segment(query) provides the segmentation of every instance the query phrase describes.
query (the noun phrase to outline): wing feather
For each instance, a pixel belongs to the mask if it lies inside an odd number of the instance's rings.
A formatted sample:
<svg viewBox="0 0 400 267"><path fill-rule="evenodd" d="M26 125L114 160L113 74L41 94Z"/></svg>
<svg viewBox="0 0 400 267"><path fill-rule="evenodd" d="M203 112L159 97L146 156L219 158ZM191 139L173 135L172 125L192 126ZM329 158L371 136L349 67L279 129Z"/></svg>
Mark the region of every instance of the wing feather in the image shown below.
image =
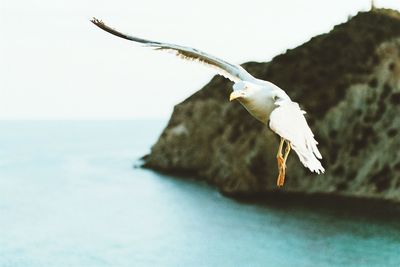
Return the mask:
<svg viewBox="0 0 400 267"><path fill-rule="evenodd" d="M141 43L148 47L154 48L157 50L174 52L173 53L183 59L202 63L215 69L217 73L229 79L234 82L243 81L252 81L256 79L245 70L245 69L238 65L231 64L223 60L201 51L200 50L188 47L148 40L128 35L121 32L108 26L100 20L94 18L90 21L100 28L118 37L132 41Z"/></svg>
<svg viewBox="0 0 400 267"><path fill-rule="evenodd" d="M298 104L289 100L285 100L276 102L277 107L271 112L269 126L273 131L285 139L291 142L292 147L295 151L303 165L312 171L318 173L322 173L325 171L318 159L321 159L322 157L317 147L318 142L314 139L314 135L308 125L304 116L305 112L301 110Z"/></svg>

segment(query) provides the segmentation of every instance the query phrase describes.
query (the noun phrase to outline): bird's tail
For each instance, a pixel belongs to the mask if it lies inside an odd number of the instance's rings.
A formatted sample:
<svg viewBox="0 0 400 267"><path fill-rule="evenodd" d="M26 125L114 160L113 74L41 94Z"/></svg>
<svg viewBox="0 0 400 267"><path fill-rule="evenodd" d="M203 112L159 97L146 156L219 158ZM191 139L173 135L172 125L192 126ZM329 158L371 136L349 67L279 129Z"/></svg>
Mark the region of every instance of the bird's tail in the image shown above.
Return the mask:
<svg viewBox="0 0 400 267"><path fill-rule="evenodd" d="M303 165L309 169L313 172L320 174L325 172L325 170L322 165L319 159L317 158L321 158L321 156L315 144L315 147L310 147L305 149L301 149L297 147L292 145L292 146L299 158ZM317 150L314 152L315 148Z"/></svg>

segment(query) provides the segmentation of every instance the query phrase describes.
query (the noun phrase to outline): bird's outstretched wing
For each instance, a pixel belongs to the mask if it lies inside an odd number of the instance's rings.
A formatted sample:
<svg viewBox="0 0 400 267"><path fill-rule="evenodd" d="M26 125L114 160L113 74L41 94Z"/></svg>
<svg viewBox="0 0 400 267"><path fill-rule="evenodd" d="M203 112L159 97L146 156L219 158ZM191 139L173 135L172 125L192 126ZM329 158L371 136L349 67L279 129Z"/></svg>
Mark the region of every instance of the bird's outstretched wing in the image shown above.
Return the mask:
<svg viewBox="0 0 400 267"><path fill-rule="evenodd" d="M163 50L172 52L178 56L184 59L195 61L205 64L216 69L219 74L229 79L234 82L243 81L251 81L255 79L253 76L248 73L245 69L238 65L231 64L225 61L201 51L193 48L181 46L178 45L153 41L148 40L128 35L120 32L108 26L100 20L94 18L90 21L100 28L112 34L122 38L136 42L143 43L145 46L154 48L157 50Z"/></svg>
<svg viewBox="0 0 400 267"><path fill-rule="evenodd" d="M305 112L301 110L298 104L289 100L279 100L275 102L277 106L270 115L269 127L276 133L290 142L293 149L297 154L304 166L317 173L322 173L325 171L318 159L321 159L322 157L317 147L318 142L314 139L314 135L308 125L304 116Z"/></svg>

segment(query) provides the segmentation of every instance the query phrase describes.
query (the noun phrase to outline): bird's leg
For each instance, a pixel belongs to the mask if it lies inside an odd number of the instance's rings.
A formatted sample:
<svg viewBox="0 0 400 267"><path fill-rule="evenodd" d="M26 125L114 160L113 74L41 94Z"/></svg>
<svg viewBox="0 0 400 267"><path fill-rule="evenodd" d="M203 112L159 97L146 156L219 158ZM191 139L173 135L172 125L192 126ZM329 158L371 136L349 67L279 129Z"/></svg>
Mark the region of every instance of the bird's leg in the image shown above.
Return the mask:
<svg viewBox="0 0 400 267"><path fill-rule="evenodd" d="M291 143L288 141L286 141L286 145L284 157L284 162L286 166L286 162L289 154L291 150Z"/></svg>
<svg viewBox="0 0 400 267"><path fill-rule="evenodd" d="M284 185L285 178L286 162L289 154L291 150L291 146L290 142L286 141L285 153L283 159L282 170L280 170L280 175L278 177L277 184L279 187Z"/></svg>
<svg viewBox="0 0 400 267"><path fill-rule="evenodd" d="M285 166L284 159L282 155L282 151L284 142L285 140L281 137L280 143L277 154L277 160L278 168L279 172L277 180L277 186L282 186L283 184L285 173Z"/></svg>

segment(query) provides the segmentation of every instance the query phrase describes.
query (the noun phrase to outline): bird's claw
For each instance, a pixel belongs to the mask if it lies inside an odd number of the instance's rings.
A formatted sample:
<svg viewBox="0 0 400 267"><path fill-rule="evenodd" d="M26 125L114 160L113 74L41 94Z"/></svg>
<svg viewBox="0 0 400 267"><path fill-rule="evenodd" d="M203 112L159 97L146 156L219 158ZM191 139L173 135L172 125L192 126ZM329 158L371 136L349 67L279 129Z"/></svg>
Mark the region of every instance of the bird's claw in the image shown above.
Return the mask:
<svg viewBox="0 0 400 267"><path fill-rule="evenodd" d="M286 164L283 157L280 155L277 156L278 168L279 172L277 180L277 185L278 187L282 187L284 185L285 175L286 168Z"/></svg>
<svg viewBox="0 0 400 267"><path fill-rule="evenodd" d="M281 170L280 168L279 174L277 180L277 185L278 187L282 187L284 185L285 177L285 170L283 167Z"/></svg>

